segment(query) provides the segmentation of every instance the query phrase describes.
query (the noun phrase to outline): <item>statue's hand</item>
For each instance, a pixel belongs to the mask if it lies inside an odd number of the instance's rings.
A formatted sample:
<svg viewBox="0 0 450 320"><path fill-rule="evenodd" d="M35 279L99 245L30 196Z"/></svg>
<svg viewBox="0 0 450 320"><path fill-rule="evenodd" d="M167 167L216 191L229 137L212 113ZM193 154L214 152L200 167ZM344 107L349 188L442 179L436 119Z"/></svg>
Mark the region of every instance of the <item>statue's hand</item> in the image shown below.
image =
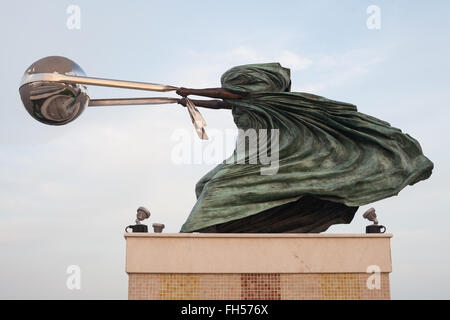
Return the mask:
<svg viewBox="0 0 450 320"><path fill-rule="evenodd" d="M186 106L186 98L182 97L184 98L182 98L178 100L178 104L180 104L184 106Z"/></svg>
<svg viewBox="0 0 450 320"><path fill-rule="evenodd" d="M184 97L188 96L190 93L190 89L184 88L185 87L181 87L176 90L176 92L177 94Z"/></svg>

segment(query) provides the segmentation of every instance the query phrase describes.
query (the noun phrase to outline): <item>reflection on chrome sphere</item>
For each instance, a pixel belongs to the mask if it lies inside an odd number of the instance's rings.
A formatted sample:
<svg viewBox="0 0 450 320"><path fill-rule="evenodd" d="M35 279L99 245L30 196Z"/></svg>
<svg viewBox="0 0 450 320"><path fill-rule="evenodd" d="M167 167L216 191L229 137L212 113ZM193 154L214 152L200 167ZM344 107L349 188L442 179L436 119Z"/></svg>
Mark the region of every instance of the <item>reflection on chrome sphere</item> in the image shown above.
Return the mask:
<svg viewBox="0 0 450 320"><path fill-rule="evenodd" d="M89 103L89 99L86 87L79 84L74 84L44 81L37 81L23 84L19 90L22 101L26 109L31 116L40 122L51 125L62 125L70 122L77 118L84 110ZM41 73L55 73L80 76L85 76L83 70L75 63L69 59L62 57L53 56L44 58L32 64L27 70L24 75L23 80L27 80L30 75Z"/></svg>

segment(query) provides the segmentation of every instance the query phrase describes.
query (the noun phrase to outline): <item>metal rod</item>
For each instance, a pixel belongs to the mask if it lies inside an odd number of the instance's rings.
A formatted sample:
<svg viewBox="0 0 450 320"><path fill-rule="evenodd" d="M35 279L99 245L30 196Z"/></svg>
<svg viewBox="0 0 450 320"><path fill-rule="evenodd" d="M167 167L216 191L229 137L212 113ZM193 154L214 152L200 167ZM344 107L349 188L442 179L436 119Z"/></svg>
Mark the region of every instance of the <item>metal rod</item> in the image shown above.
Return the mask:
<svg viewBox="0 0 450 320"><path fill-rule="evenodd" d="M32 82L41 81L59 82L90 85L123 88L140 90L153 91L157 91L164 92L177 90L178 88L173 86L150 83L142 82L128 81L118 80L99 78L85 77L81 76L73 76L55 73L37 73L27 75L27 77L23 79L21 85Z"/></svg>
<svg viewBox="0 0 450 320"><path fill-rule="evenodd" d="M133 105L146 105L161 104L178 103L179 99L178 98L158 97L153 98L127 98L105 99L92 99L89 103L89 107L108 106Z"/></svg>

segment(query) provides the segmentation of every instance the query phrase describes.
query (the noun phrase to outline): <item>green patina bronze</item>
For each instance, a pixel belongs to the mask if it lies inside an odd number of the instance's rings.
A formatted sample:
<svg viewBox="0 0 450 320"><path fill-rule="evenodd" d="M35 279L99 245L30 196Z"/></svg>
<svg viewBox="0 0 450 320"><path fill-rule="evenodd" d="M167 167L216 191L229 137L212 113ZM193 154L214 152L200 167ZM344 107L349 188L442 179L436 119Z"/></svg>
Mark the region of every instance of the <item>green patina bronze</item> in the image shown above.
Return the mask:
<svg viewBox="0 0 450 320"><path fill-rule="evenodd" d="M322 232L332 224L350 222L358 206L396 195L405 187L426 179L431 175L433 163L423 155L421 147L415 139L386 122L359 112L355 105L331 100L318 96L305 93L290 92L290 71L276 63L237 66L227 71L221 78L222 87L234 93L246 94L242 99L224 100L233 106L232 113L237 127L241 129L279 129L279 167L277 173L272 175L263 175L260 170L268 164L252 164L222 163L202 178L196 186L197 201L180 232L206 231L210 227L237 221L249 222L248 218L260 216L267 212L273 218L277 209L292 203L289 209L294 217L303 215L301 200L311 196L318 201L339 205L344 208L355 208L344 220L340 215L329 216L308 212L305 229L300 225L274 232Z"/></svg>

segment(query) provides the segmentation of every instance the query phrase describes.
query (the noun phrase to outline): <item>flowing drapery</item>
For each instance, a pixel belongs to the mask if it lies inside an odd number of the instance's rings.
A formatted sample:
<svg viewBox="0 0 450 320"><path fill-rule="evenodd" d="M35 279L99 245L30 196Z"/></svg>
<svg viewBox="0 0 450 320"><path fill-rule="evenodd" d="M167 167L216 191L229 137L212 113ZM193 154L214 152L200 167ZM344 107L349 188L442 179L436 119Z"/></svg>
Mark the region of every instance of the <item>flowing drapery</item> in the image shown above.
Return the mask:
<svg viewBox="0 0 450 320"><path fill-rule="evenodd" d="M235 123L239 129L279 129L279 154L278 171L272 175L261 175L261 170L266 164L244 164L224 162L203 177L196 186L197 202L180 232L198 231L208 227L236 221L272 210L270 215L273 222L273 211L290 203L296 204L289 208L293 215L302 215L301 199L308 197L350 207L356 207L396 195L406 186L428 178L431 174L433 163L423 155L421 147L415 139L386 122L359 112L355 105L331 100L318 96L305 93L290 92L290 71L276 63L237 66L227 71L221 78L222 87L232 92L245 95L243 99L224 100L234 106L232 110ZM323 216L319 224L310 229L292 228L312 232L325 231L332 223L338 223L339 219ZM308 224L315 220L308 211Z"/></svg>

